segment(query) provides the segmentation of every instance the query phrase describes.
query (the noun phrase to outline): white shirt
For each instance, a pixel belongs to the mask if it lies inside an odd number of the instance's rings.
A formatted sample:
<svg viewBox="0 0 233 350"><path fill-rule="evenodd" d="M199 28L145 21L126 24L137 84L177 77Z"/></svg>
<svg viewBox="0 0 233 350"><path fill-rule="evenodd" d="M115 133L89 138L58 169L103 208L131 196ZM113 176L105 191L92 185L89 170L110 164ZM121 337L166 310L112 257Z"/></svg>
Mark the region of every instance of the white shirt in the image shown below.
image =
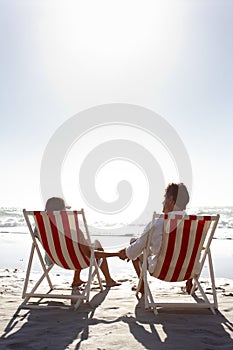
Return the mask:
<svg viewBox="0 0 233 350"><path fill-rule="evenodd" d="M156 265L157 261L158 254L160 250L162 241L163 226L164 220L163 218L158 218L155 222L153 227L153 231L151 236L150 249L150 254L148 257L148 269L150 273L153 273ZM146 246L147 241L148 233L151 227L151 222L149 222L146 226L142 234L136 241L126 248L126 253L127 257L131 260L135 260L137 258L142 254L143 250ZM186 215L186 211L173 211L168 213L168 215L175 215L177 214L182 215Z"/></svg>

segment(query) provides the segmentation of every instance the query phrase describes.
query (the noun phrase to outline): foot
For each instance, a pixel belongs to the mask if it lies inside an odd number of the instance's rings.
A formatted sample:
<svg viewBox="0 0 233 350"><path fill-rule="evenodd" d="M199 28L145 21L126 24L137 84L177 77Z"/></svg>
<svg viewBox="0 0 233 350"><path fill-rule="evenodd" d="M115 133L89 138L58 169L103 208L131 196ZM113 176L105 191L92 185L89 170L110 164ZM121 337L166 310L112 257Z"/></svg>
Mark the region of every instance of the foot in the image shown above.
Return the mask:
<svg viewBox="0 0 233 350"><path fill-rule="evenodd" d="M141 286L138 292L140 292L143 296L144 292L144 287L142 284ZM131 288L132 291L137 291L137 285L133 285Z"/></svg>
<svg viewBox="0 0 233 350"><path fill-rule="evenodd" d="M81 286L81 285L86 283L87 282L83 281L81 279L79 280L73 284L72 283L72 288L78 287Z"/></svg>
<svg viewBox="0 0 233 350"><path fill-rule="evenodd" d="M121 283L114 281L116 280L110 279L112 280L106 281L106 287L111 287L120 286L121 284Z"/></svg>

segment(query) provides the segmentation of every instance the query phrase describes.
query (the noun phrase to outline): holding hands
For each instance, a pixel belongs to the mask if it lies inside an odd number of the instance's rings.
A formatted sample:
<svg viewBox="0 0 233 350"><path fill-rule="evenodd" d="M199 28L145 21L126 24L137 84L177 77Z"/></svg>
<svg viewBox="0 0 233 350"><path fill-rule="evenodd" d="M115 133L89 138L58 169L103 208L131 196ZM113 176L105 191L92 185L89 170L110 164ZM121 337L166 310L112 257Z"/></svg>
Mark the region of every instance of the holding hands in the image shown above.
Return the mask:
<svg viewBox="0 0 233 350"><path fill-rule="evenodd" d="M118 252L118 255L121 260L123 260L128 259L126 253L126 249L125 248L121 250Z"/></svg>

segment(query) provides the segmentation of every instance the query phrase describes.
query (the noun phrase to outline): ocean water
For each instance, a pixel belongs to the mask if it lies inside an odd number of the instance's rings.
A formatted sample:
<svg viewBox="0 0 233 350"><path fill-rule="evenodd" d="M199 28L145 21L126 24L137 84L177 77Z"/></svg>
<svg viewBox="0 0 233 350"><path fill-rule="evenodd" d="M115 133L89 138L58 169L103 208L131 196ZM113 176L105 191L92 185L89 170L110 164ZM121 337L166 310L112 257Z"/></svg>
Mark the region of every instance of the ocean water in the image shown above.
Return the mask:
<svg viewBox="0 0 233 350"><path fill-rule="evenodd" d="M29 236L29 232L22 213L22 209L16 208L0 208L0 270L5 268L14 270L16 268L20 270L25 271L27 265L31 244L31 240ZM201 207L188 210L188 214L211 215L220 214L220 220L212 244L212 253L214 261L215 271L217 277L221 277L233 279L232 265L233 259L233 207L215 207L209 208ZM116 225L103 222L95 222L93 226L89 227L92 239L99 239L106 251L116 251L128 245L130 238L141 234L147 222L143 222L138 225L132 224L126 227L122 222L122 231L113 232ZM128 263L117 258L108 258L111 273L115 276L135 275L132 264ZM55 268L54 273L70 276L67 280L72 281L72 272L68 270L60 272L59 268ZM33 268L34 273L38 271L40 267L37 262ZM208 276L204 268L203 273L203 277ZM106 230L99 231L99 227L106 228ZM151 221L151 215L148 215L148 221Z"/></svg>
<svg viewBox="0 0 233 350"><path fill-rule="evenodd" d="M214 215L219 214L220 218L219 222L214 238L219 239L233 240L233 206L229 207L203 207L195 208L188 210L188 214L207 215ZM121 223L121 229L115 233L115 227L120 225L118 223L112 224L114 223L102 222L96 222L90 225L90 231L92 236L118 236L127 237L140 235L146 225L152 218L148 215L148 221L137 224L127 224ZM18 208L12 208L0 207L0 233L14 233L23 234L28 233L28 229L25 222L22 212L22 209Z"/></svg>

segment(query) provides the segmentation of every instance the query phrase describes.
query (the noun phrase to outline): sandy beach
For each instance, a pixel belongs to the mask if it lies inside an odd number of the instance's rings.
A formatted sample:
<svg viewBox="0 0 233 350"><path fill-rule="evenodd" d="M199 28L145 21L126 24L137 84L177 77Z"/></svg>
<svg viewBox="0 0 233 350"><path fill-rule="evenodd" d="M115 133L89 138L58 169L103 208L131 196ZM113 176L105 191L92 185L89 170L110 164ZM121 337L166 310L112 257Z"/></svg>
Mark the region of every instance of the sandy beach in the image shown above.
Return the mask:
<svg viewBox="0 0 233 350"><path fill-rule="evenodd" d="M84 302L76 312L71 308L66 309L34 310L21 310L17 313L18 308L22 301L21 296L30 244L30 239L25 239L25 235L2 235L1 239L0 302L0 349L54 349L58 350L69 349L94 349L98 350L125 349L201 349L205 350L228 349L233 349L233 281L230 268L224 273L225 266L232 265L232 249L226 249L233 242L221 241L217 242L218 252L222 252L221 259L213 249L214 262L216 266L223 257L225 248L225 262L217 270L216 279L219 307L217 315L213 315L210 310L184 310L160 309L158 317L152 312L144 309L143 299L137 300L135 293L131 289L136 282L135 273L130 265L116 258L109 259L112 276L122 282L121 286L109 289L105 289L102 293L97 290L92 290L89 304ZM188 297L184 291L184 283L169 284L151 279L150 283L154 294L167 300L171 297L176 300L181 300ZM53 273L54 283L69 290L72 277L72 272L55 268ZM204 273L201 279L203 288L208 290L209 282ZM32 279L36 278L38 268L35 264ZM65 300L62 305L69 306L69 301ZM14 253L9 254L9 248ZM57 302L50 302L56 306Z"/></svg>
<svg viewBox="0 0 233 350"><path fill-rule="evenodd" d="M98 350L123 349L201 349L205 350L232 349L233 339L233 281L225 279L217 279L219 310L215 316L208 310L181 310L161 309L157 317L153 312L144 310L143 300L137 300L131 288L134 278L130 276L122 281L122 285L99 292L95 290L91 292L91 298L89 303L83 303L76 312L72 309L28 310L22 310L16 315L14 315L22 301L21 296L23 276L16 271L5 271L0 273L1 282L0 291L1 295L0 308L0 315L1 319L0 328L1 335L0 342L0 349L54 349L58 350L69 349L94 349ZM162 285L155 289L158 296L167 299L170 292L175 299L183 299L185 294L178 285L169 290ZM63 281L68 289L67 280ZM63 305L68 305L66 300Z"/></svg>

